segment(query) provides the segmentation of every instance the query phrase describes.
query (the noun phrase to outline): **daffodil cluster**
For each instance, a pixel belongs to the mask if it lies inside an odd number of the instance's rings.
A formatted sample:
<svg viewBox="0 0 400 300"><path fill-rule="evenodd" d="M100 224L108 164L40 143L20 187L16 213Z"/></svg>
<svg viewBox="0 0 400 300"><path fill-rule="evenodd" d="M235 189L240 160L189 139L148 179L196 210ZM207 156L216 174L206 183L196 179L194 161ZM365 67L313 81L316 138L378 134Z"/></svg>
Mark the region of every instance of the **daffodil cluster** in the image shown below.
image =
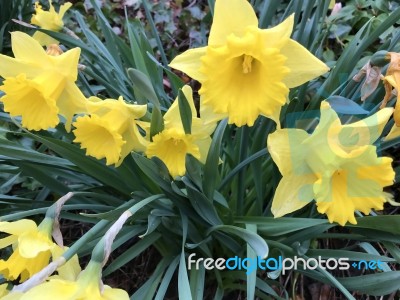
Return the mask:
<svg viewBox="0 0 400 300"><path fill-rule="evenodd" d="M142 153L150 159L156 157L163 161L172 177L184 176L186 172L185 159L189 154L205 164L212 140L211 137L219 120L227 118L229 124L253 126L260 115L272 118L280 128L280 108L286 104L289 90L326 73L329 68L291 37L294 24L293 14L276 27L260 30L256 14L247 0L218 0L207 46L188 50L172 60L171 67L184 72L200 83L200 109L196 109L191 88L185 85L181 90L188 105L188 112L183 112L177 98L161 118L162 128L151 136L149 119L158 107L151 108L121 98L103 100L98 97L85 97L76 84L80 49L76 48L63 52L52 38L39 32L32 37L20 32L12 33L13 58L0 54L0 76L5 79L0 89L4 94L0 99L4 106L4 110L14 117L20 117L22 126L30 130L48 130L63 121L68 132L72 130L75 142L91 157L105 160L106 165L120 166L132 151ZM355 224L355 210L367 214L373 209L382 209L387 197L382 188L392 184L394 175L390 157L378 157L375 144L394 110L388 107L359 122L343 125L335 111L326 102L322 102L320 123L311 135L302 129L279 129L268 137L267 148L283 177L276 189L271 211L277 218L300 209L315 199L318 212L326 214L330 221L344 225L348 222ZM31 226L31 232L23 234L9 224L0 225L10 236L4 243L11 244L18 240L18 247L9 261L0 261L0 268L6 278L13 280L20 276L23 281L39 270L49 259L53 243ZM62 18L71 4L63 4L57 14L50 1L50 10L45 12L37 2L31 22L45 29L57 31L63 27ZM387 92L399 86L398 55L391 54L392 62L385 78ZM40 242L34 257L40 255L39 263L32 266L28 263L19 264L20 257L32 258L24 245L34 240ZM87 279L79 279L74 283L48 282L46 286L62 287L79 294ZM184 121L190 121L190 132L185 128ZM398 112L397 104L394 115L397 126ZM182 120L189 112L191 116L190 120ZM354 136L360 139L354 143ZM42 46L47 45L47 52Z"/></svg>
<svg viewBox="0 0 400 300"><path fill-rule="evenodd" d="M77 254L67 254L70 248L62 246L62 232L56 233L59 229L58 224L59 215L65 202L72 197L74 193L68 193L47 209L46 217L38 227L33 220L23 219L12 222L0 222L0 233L8 235L0 240L0 249L11 250L11 254L7 260L0 259L0 275L10 283L0 284L0 299L5 300L23 299L27 300L60 299L68 299L72 300L87 299L99 300L104 299L130 299L125 290L111 288L101 282L102 268L111 252L112 242L122 227L123 223L133 214L128 211L124 212L108 230L93 251L92 258L84 270L82 272ZM52 235L57 237L58 245L52 241ZM8 287L14 284L13 289ZM16 285L18 280L21 285Z"/></svg>

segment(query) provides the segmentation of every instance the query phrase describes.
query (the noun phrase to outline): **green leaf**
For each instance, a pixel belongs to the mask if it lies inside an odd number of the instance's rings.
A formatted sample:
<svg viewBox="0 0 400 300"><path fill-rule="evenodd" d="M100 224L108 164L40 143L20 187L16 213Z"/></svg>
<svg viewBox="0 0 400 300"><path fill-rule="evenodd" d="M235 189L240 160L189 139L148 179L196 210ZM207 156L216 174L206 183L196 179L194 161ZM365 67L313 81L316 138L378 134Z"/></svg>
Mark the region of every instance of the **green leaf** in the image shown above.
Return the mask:
<svg viewBox="0 0 400 300"><path fill-rule="evenodd" d="M331 106L337 113L354 115L363 114L368 114L370 113L355 102L351 100L341 96L340 96L335 95L328 98L327 101Z"/></svg>
<svg viewBox="0 0 400 300"><path fill-rule="evenodd" d="M227 119L221 121L217 127L213 136L211 145L209 150L204 168L204 176L203 189L205 196L209 199L213 199L214 192L216 185L217 187L218 168L222 139L227 123Z"/></svg>
<svg viewBox="0 0 400 300"><path fill-rule="evenodd" d="M346 288L353 291L357 291L371 296L378 296L387 295L399 290L400 286L399 284L400 280L400 271L392 271L390 272L386 272L368 275L351 277L341 278L338 279Z"/></svg>
<svg viewBox="0 0 400 300"><path fill-rule="evenodd" d="M163 131L164 127L164 120L160 110L158 107L153 107L151 120L150 131L150 137L151 139L156 135L162 131Z"/></svg>
<svg viewBox="0 0 400 300"><path fill-rule="evenodd" d="M358 223L355 225L348 225L345 227L363 228L376 229L376 230L388 232L396 235L400 235L400 215L384 215L380 216L372 216L356 218Z"/></svg>
<svg viewBox="0 0 400 300"><path fill-rule="evenodd" d="M379 254L376 255L367 253L345 250L323 249L312 249L307 252L307 256L310 257L318 258L319 255L322 258L343 258L341 257L348 258L352 261L359 261L364 260L368 261L373 260L379 260L383 262L395 262L396 260L392 258L379 255Z"/></svg>
<svg viewBox="0 0 400 300"><path fill-rule="evenodd" d="M47 137L43 137L29 133L29 136L36 140L41 142L54 151L63 157L67 159L73 163L78 166L81 172L85 173L97 179L102 182L106 185L114 188L122 193L129 195L132 191L117 174L112 168L108 167L99 161L93 158L86 156L83 151L76 146L59 140Z"/></svg>
<svg viewBox="0 0 400 300"><path fill-rule="evenodd" d="M199 269L191 268L190 273L190 285L192 297L195 300L202 300L204 295L205 281L205 269L203 264L199 264Z"/></svg>
<svg viewBox="0 0 400 300"><path fill-rule="evenodd" d="M165 295L170 284L171 280L178 265L179 261L179 256L177 256L171 263L167 270L166 271L162 281L159 287L155 298L153 299L156 300L161 300L165 299Z"/></svg>
<svg viewBox="0 0 400 300"><path fill-rule="evenodd" d="M245 229L239 227L228 225L218 225L212 227L208 230L207 235L215 231L221 231L235 235L245 241L252 247L256 254L262 258L264 258L268 256L269 249L267 244L264 239L257 234Z"/></svg>
<svg viewBox="0 0 400 300"><path fill-rule="evenodd" d="M235 220L236 223L244 223L248 224L253 223L258 225L258 231L268 236L278 236L297 231L311 227L318 226L324 224L328 224L327 220L320 219L302 218L288 218L284 217L280 218L266 217L237 217Z"/></svg>
<svg viewBox="0 0 400 300"><path fill-rule="evenodd" d="M173 257L165 257L159 261L156 268L153 273L151 277L132 295L130 299L133 300L141 299L146 300L152 300L161 280L162 276L164 272L171 264L174 259Z"/></svg>
<svg viewBox="0 0 400 300"><path fill-rule="evenodd" d="M247 299L254 299L255 295L257 272L252 272L249 274L247 274ZM255 252L250 246L251 245L247 244L247 258L249 258L253 261L257 260L257 256ZM246 224L246 229L250 232L257 233L257 226L254 224ZM250 262L247 263L250 264Z"/></svg>
<svg viewBox="0 0 400 300"><path fill-rule="evenodd" d="M188 226L188 220L186 215L181 212L182 230L182 248L179 265L178 278L178 289L179 299L186 299L191 300L192 298L191 290L187 272L186 262L185 249L184 247L186 242Z"/></svg>
<svg viewBox="0 0 400 300"><path fill-rule="evenodd" d="M218 225L223 224L219 217L217 213L214 205L204 195L204 194L197 190L197 189L189 180L185 175L182 179L186 186L188 198L193 207L198 214L207 222L212 225Z"/></svg>
<svg viewBox="0 0 400 300"><path fill-rule="evenodd" d="M180 116L185 133L186 134L191 134L192 118L192 112L188 101L185 95L182 90L179 90L178 95L178 101Z"/></svg>
<svg viewBox="0 0 400 300"><path fill-rule="evenodd" d="M133 68L129 68L127 71L129 78L130 78L134 88L137 91L141 94L155 106L156 108L160 108L160 104L151 82L146 75L142 72L138 70Z"/></svg>
<svg viewBox="0 0 400 300"><path fill-rule="evenodd" d="M114 260L110 264L103 272L104 277L105 276L119 269L131 261L139 255L144 251L155 244L157 240L161 237L161 233L153 233L148 235L134 244L133 246L129 248L120 255Z"/></svg>

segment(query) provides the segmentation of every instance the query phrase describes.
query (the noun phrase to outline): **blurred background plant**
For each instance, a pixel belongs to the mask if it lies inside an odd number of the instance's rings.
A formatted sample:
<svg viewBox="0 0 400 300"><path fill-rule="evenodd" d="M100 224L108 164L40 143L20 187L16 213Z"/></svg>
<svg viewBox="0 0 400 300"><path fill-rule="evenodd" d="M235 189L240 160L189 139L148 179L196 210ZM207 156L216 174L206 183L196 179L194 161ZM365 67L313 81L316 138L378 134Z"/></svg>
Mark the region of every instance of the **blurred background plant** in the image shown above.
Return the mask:
<svg viewBox="0 0 400 300"><path fill-rule="evenodd" d="M358 217L358 226L350 225L343 228L328 223L310 206L281 219L273 219L270 210L271 200L281 177L265 148L266 136L275 130L275 122L260 116L253 128L238 128L221 123L214 134L212 147L205 166L188 156L187 175L172 182L164 165L157 159L149 160L137 154L128 157L120 168L106 167L103 162L87 157L79 147L72 144L73 137L60 126L53 130L30 133L19 128L7 114L1 112L0 153L0 215L8 220L41 214L54 200L70 191L76 194L62 213L62 228L68 242L73 243L100 221L105 222L79 250L79 257L85 259L104 233L109 222L114 220L126 209L144 199L153 200L131 218L115 241L113 255L104 272L105 282L126 289L134 299L239 299L244 297L266 299L315 299L362 298L365 293L373 299L385 294L394 299L399 296L400 220L396 208L388 207L376 217ZM189 48L205 45L212 18L214 1L133 1L70 1L75 4L66 17L66 27L77 35L79 40L67 33L50 33L67 49L78 46L82 48L81 65L78 84L86 96L95 95L105 98L123 95L126 100L141 103L160 103L162 112L166 110L182 85L187 82L198 88L186 75L172 72L167 65L175 55ZM302 122L305 113L318 109L321 101L327 97L333 107L345 115L359 113L366 117L377 110L384 94L382 84L363 104L360 100L361 83L351 80L373 53L379 50L400 52L399 8L395 1L345 1L332 16L331 1L278 1L252 0L262 28L275 25L294 12L296 28L291 36L333 67L330 74L291 90L288 104L281 110L282 125L301 124L308 128L310 121ZM271 256L348 257L355 261L377 259L385 262L385 271L376 273L366 270L355 272L313 270L293 272L283 276L278 272L261 272L246 276L244 272L191 270L188 275L183 261L189 253L213 257L246 256L253 257L264 249L256 232L268 242ZM22 28L9 21L14 18L29 22L33 10L31 1L2 0L0 4L2 43L1 52L10 54L9 31ZM381 151L395 158L396 174L399 174L397 140L381 143ZM155 123L156 118L149 114L144 118ZM398 185L389 190L397 196ZM224 162L216 168L220 156Z"/></svg>

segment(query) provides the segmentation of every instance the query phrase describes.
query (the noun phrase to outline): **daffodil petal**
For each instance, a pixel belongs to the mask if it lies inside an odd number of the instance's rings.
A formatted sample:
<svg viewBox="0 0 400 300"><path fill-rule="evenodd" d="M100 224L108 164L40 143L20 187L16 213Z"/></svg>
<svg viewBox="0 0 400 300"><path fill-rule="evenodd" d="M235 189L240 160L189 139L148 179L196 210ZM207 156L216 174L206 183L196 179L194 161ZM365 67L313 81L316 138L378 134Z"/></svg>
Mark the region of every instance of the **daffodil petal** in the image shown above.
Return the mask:
<svg viewBox="0 0 400 300"><path fill-rule="evenodd" d="M271 210L275 218L281 217L287 214L295 211L303 207L313 200L313 184L317 179L314 174L309 174L297 175L292 174L288 175L284 175L279 183L274 195Z"/></svg>
<svg viewBox="0 0 400 300"><path fill-rule="evenodd" d="M200 70L202 62L201 59L206 53L207 47L201 47L199 48L190 49L179 55L175 57L169 65L170 67L181 71L185 73L192 78L196 80L201 81L205 79L204 74L201 73Z"/></svg>
<svg viewBox="0 0 400 300"><path fill-rule="evenodd" d="M64 90L61 94L57 101L57 105L59 108L59 114L65 117L66 121L65 122L65 127L67 132L70 132L71 126L72 121L75 114L88 113L87 102L88 102L85 97L75 83L71 82L67 82Z"/></svg>
<svg viewBox="0 0 400 300"><path fill-rule="evenodd" d="M45 51L39 43L31 37L25 33L18 31L11 33L12 47L15 58L37 65L39 62L43 64L49 63L49 56L45 52Z"/></svg>
<svg viewBox="0 0 400 300"><path fill-rule="evenodd" d="M49 281L36 286L31 289L24 294L21 300L55 300L53 299L62 300L77 299L73 296L78 292L78 286L75 282L71 282L55 279Z"/></svg>
<svg viewBox="0 0 400 300"><path fill-rule="evenodd" d="M210 136L206 138L200 140L196 140L195 143L198 146L200 153L199 161L204 164L205 164L211 144L212 140Z"/></svg>
<svg viewBox="0 0 400 300"><path fill-rule="evenodd" d="M18 236L28 231L34 231L38 228L35 222L31 220L25 219L21 219L23 220L19 220L12 222L0 222L0 232L4 232L12 235L16 235Z"/></svg>
<svg viewBox="0 0 400 300"><path fill-rule="evenodd" d="M64 280L75 281L81 271L81 266L80 268L79 260L77 255L75 255L67 261L64 265L60 266L57 270L58 276L59 278ZM68 248L69 247L64 247L64 249L58 246L54 246L50 250L52 254L52 259L53 261L61 257Z"/></svg>
<svg viewBox="0 0 400 300"><path fill-rule="evenodd" d="M267 146L270 154L272 158L277 165L282 175L284 176L287 174L295 174L300 175L303 173L308 173L309 171L304 164L305 157L307 156L307 151L303 150L299 145L306 139L309 137L306 131L298 129L284 129L282 130L278 130L269 135L267 141Z"/></svg>
<svg viewBox="0 0 400 300"><path fill-rule="evenodd" d="M264 36L265 42L268 47L281 48L289 41L291 34L293 30L294 22L294 14L292 14L281 23L271 28L266 29L261 31L262 32Z"/></svg>
<svg viewBox="0 0 400 300"><path fill-rule="evenodd" d="M29 62L3 55L0 54L0 76L4 78L11 77L15 77L21 74L26 74L27 77L31 78L35 77L39 75L43 72L38 64L34 64Z"/></svg>
<svg viewBox="0 0 400 300"><path fill-rule="evenodd" d="M14 235L11 235L5 238L0 239L0 249L2 249L12 244L13 244L18 241L18 236Z"/></svg>
<svg viewBox="0 0 400 300"><path fill-rule="evenodd" d="M42 32L38 31L36 31L32 36L39 44L45 46L43 45L59 44L59 41L48 35Z"/></svg>
<svg viewBox="0 0 400 300"><path fill-rule="evenodd" d="M105 287L104 285L104 290L101 296L102 296L102 299L107 300L129 300L129 296L125 290L120 289L112 288L106 285Z"/></svg>
<svg viewBox="0 0 400 300"><path fill-rule="evenodd" d="M313 55L304 47L296 41L290 39L281 49L281 53L287 57L286 63L285 64L291 71L283 80L287 87L291 88L296 87L319 76L324 74L329 71L329 67L328 67L321 61Z"/></svg>
<svg viewBox="0 0 400 300"><path fill-rule="evenodd" d="M319 213L326 214L330 222L331 223L336 222L343 226L348 222L356 225L356 220L354 216L354 205L352 201L348 201L348 185L347 178L348 180L347 170L343 170L340 174L331 176L330 174L323 176L315 183L314 188L315 198L317 202L317 209Z"/></svg>
<svg viewBox="0 0 400 300"><path fill-rule="evenodd" d="M217 122L228 117L227 113L224 113L218 114L214 112L212 107L209 105L204 104L204 103L205 102L200 99L200 117L203 121L204 126L205 125L209 125L210 124L214 126L215 127Z"/></svg>
<svg viewBox="0 0 400 300"><path fill-rule="evenodd" d="M359 145L362 146L361 141L364 141L362 145L372 144L379 138L386 124L390 118L393 113L393 108L383 108L376 113L367 118L361 120L354 123L348 124L343 125L343 128L350 128L354 129L354 134L359 133L360 137Z"/></svg>
<svg viewBox="0 0 400 300"><path fill-rule="evenodd" d="M395 89L397 86L396 78L392 75L387 75L389 76L385 76L384 79L390 83Z"/></svg>
<svg viewBox="0 0 400 300"><path fill-rule="evenodd" d="M120 166L126 156L130 154L133 151L145 152L147 146L149 143L140 133L136 124L135 123L137 122L132 121L132 124L129 125L129 129L124 133L122 137L125 142L126 140L126 143L122 146L120 158L118 162L116 163L116 167Z"/></svg>
<svg viewBox="0 0 400 300"><path fill-rule="evenodd" d="M64 3L64 4L60 6L59 12L58 14L61 20L64 16L64 15L68 9L72 7L72 3L68 2Z"/></svg>
<svg viewBox="0 0 400 300"><path fill-rule="evenodd" d="M182 121L181 119L178 98L175 99L175 100L168 110L164 116L165 125L167 128L170 127L180 127L183 129ZM192 116L192 118L196 118L197 112L194 104L192 88L190 86L186 85L181 89L184 94L187 100L191 110Z"/></svg>
<svg viewBox="0 0 400 300"><path fill-rule="evenodd" d="M54 56L48 56L49 60L51 61L50 64L54 65L55 69L67 79L71 81L76 81L78 73L78 64L79 58L81 51L79 47L71 49L66 52L65 52L60 55Z"/></svg>
<svg viewBox="0 0 400 300"><path fill-rule="evenodd" d="M384 139L384 141L389 141L396 138L400 136L400 127L398 127L394 124L387 136Z"/></svg>
<svg viewBox="0 0 400 300"><path fill-rule="evenodd" d="M20 283L25 281L49 264L50 257L51 255L50 251L39 252L35 257L29 258L23 257L20 253L18 246L11 255L6 261L0 261L0 271L3 276L9 280L15 280L20 276Z"/></svg>
<svg viewBox="0 0 400 300"><path fill-rule="evenodd" d="M226 41L226 39L231 33L239 37L243 36L248 26L258 27L258 19L250 3L245 0L219 0L215 2L214 17L208 42L209 46L218 46L223 45Z"/></svg>
<svg viewBox="0 0 400 300"><path fill-rule="evenodd" d="M19 251L21 255L26 258L33 258L37 256L41 252L50 250L54 244L45 233L39 232L27 232L19 237L18 242Z"/></svg>

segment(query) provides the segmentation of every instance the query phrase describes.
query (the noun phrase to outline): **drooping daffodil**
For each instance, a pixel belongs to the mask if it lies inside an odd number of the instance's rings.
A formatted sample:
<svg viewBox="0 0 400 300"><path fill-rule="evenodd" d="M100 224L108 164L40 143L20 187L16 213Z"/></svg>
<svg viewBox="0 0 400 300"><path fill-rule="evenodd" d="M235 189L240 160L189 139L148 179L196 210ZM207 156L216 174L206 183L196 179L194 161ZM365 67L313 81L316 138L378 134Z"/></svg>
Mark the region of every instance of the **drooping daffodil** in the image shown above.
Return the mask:
<svg viewBox="0 0 400 300"><path fill-rule="evenodd" d="M31 220L24 219L12 222L0 222L0 232L9 234L7 237L0 239L0 248L4 248L13 245L13 252L6 260L0 259L0 274L5 278L9 280L15 280L19 278L21 282L25 281L49 264L53 249L59 246L52 241L51 236L53 222L51 219L45 218L43 222L38 226Z"/></svg>
<svg viewBox="0 0 400 300"><path fill-rule="evenodd" d="M183 176L186 170L185 165L186 154L190 154L204 164L205 162L211 142L211 137L216 125L216 119L211 110L201 109L202 116L197 117L197 112L194 103L192 93L192 89L186 85L182 90L190 106L192 117L192 126L190 134L186 134L182 122L177 98L164 116L164 129L159 133L153 137L152 142L147 146L146 154L149 158L155 156L161 159L167 167L172 177ZM209 121L214 120L214 122Z"/></svg>
<svg viewBox="0 0 400 300"><path fill-rule="evenodd" d="M357 210L369 215L371 209L383 210L383 205L387 200L387 194L383 193L383 188L392 184L395 174L391 165L392 159L388 157L377 157L376 147L372 145L380 136L385 125L393 112L393 108L386 108L367 118L354 123L342 125L336 113L327 102L322 102L320 122L312 134L308 134L304 129L280 129L269 135L267 143L270 154L283 176L275 192L271 210L275 217L279 217L300 209L315 199L318 212L326 214L330 222L336 222L343 226L348 222L357 224L353 213Z"/></svg>
<svg viewBox="0 0 400 300"><path fill-rule="evenodd" d="M289 89L298 86L327 72L329 68L297 42L290 38L293 29L294 21L293 15L277 26L269 29L259 29L256 15L250 3L246 0L218 0L215 4L214 17L207 46L188 50L172 60L170 66L187 74L201 83L200 95L204 104L212 107L215 113L222 114L229 117L228 122L241 126L245 125L252 126L259 115L263 115L272 118L277 115L277 111L285 104Z"/></svg>
<svg viewBox="0 0 400 300"><path fill-rule="evenodd" d="M133 151L144 151L146 148L147 141L142 137L136 124L136 120L144 116L147 110L147 106L143 105L127 104L121 96L118 100L112 99L108 99L102 100L96 97L90 97L87 106L87 110L88 114L77 118L73 125L75 128L73 131L76 137L74 142L81 144L81 148L86 149L86 154L94 157L98 159L106 158L106 164L119 166L127 155Z"/></svg>
<svg viewBox="0 0 400 300"><path fill-rule="evenodd" d="M35 2L35 13L32 17L31 24L36 25L43 29L48 30L59 32L64 26L63 19L64 15L68 9L72 6L73 3L67 2L60 6L58 13L56 12L51 0L49 0L49 11L45 11L39 3L40 2ZM42 45L58 44L58 41L50 36L40 31L36 31L32 37Z"/></svg>
<svg viewBox="0 0 400 300"><path fill-rule="evenodd" d="M45 130L55 127L59 122L59 115L65 116L65 127L69 131L74 114L86 112L86 99L75 84L78 72L77 66L81 48L75 48L58 55L52 55L47 53L38 42L28 35L21 32L12 32L12 47L14 58L4 55L0 55L0 76L5 79L0 89L5 94L0 99L4 106L4 110L14 117L21 116L22 126L30 130Z"/></svg>
<svg viewBox="0 0 400 300"><path fill-rule="evenodd" d="M83 299L98 300L128 300L129 298L127 292L121 289L112 288L107 285L103 286L101 280L101 263L93 261L90 261L85 270L82 271L75 280L67 280L51 278L46 282L40 284L25 292L20 299L23 300L51 300L55 299L60 300L79 300Z"/></svg>

